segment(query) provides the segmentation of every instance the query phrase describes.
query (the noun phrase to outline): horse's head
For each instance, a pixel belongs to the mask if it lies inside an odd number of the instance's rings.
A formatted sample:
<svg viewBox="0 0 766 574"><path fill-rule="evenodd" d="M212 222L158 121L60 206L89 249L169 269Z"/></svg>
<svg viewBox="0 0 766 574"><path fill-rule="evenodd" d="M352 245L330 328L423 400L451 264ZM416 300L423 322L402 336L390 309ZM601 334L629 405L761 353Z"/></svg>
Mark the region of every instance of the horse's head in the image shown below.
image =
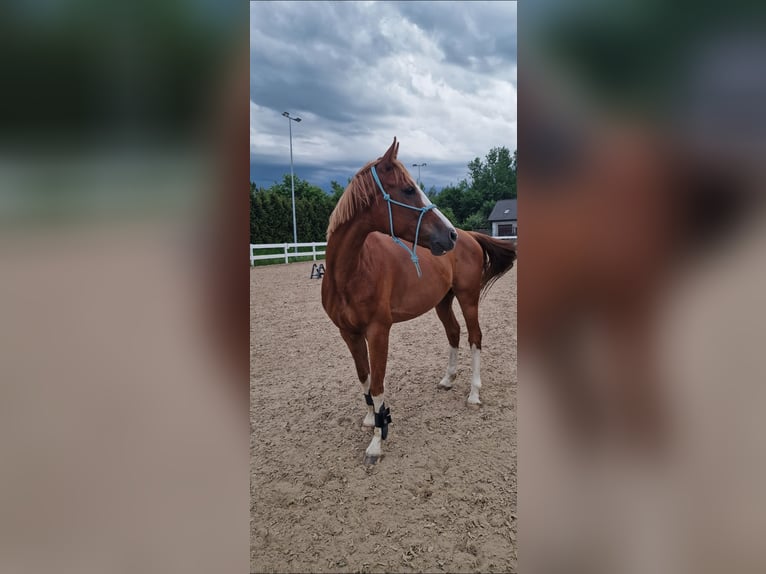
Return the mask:
<svg viewBox="0 0 766 574"><path fill-rule="evenodd" d="M375 230L387 233L429 249L435 255L441 255L453 249L457 240L457 233L453 225L430 201L411 176L406 168L397 158L399 144L394 137L393 143L382 157L370 165L370 173L366 176L372 178L381 200L373 203L372 217Z"/></svg>

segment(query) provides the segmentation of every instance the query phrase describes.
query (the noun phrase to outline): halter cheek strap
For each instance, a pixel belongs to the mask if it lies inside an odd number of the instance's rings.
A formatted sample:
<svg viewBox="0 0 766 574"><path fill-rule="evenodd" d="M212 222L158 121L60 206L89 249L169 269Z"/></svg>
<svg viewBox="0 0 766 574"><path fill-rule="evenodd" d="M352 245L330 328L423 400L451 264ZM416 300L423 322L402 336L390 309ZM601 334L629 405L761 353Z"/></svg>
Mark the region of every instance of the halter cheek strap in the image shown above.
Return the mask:
<svg viewBox="0 0 766 574"><path fill-rule="evenodd" d="M422 277L419 261L416 251L420 228L423 217L427 212L437 207L433 204L422 207L415 207L392 199L389 194L385 192L374 166L371 166L371 172L374 180L378 187L381 191L384 199L388 205L390 232L393 241L405 249L410 255L410 257L415 266L419 278ZM392 203L396 205L420 212L417 225L412 250L398 238L395 236L393 224L391 205Z"/></svg>

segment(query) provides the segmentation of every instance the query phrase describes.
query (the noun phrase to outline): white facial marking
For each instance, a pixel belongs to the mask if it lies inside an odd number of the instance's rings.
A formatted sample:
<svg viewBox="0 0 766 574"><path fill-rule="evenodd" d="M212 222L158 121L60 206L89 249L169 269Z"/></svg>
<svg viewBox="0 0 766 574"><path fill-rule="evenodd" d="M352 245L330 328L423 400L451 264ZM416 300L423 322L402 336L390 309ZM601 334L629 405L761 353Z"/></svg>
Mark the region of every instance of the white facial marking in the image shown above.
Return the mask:
<svg viewBox="0 0 766 574"><path fill-rule="evenodd" d="M442 213L438 208L434 208L432 211L436 214L449 229L454 230L454 226L453 225Z"/></svg>
<svg viewBox="0 0 766 574"><path fill-rule="evenodd" d="M431 202L427 196L419 186L415 185L414 187L416 188L425 206L431 205L432 202Z"/></svg>
<svg viewBox="0 0 766 574"><path fill-rule="evenodd" d="M440 212L438 208L434 208L433 211L449 229L454 229L453 224ZM418 191L424 206L428 206L432 204L432 203L427 196L419 187L420 186L415 185L415 187Z"/></svg>
<svg viewBox="0 0 766 574"><path fill-rule="evenodd" d="M447 389L451 388L456 377L457 369L458 347L450 347L449 361L446 374L442 380L440 381L438 386Z"/></svg>
<svg viewBox="0 0 766 574"><path fill-rule="evenodd" d="M470 394L467 400L469 404L481 404L479 397L479 391L481 387L480 370L480 350L475 345L471 345L472 357L472 377Z"/></svg>

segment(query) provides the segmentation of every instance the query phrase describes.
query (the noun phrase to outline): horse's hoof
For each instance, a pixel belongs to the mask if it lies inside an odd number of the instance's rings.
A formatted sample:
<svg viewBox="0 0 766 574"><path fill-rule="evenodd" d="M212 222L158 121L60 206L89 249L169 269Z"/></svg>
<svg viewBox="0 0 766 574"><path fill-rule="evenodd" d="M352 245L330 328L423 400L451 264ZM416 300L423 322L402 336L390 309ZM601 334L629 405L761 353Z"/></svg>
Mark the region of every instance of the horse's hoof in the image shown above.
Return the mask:
<svg viewBox="0 0 766 574"><path fill-rule="evenodd" d="M440 390L450 390L454 387L453 386L452 384L445 384L441 382L437 384L437 389Z"/></svg>
<svg viewBox="0 0 766 574"><path fill-rule="evenodd" d="M365 455L364 462L365 464L370 465L375 465L382 457L382 455Z"/></svg>
<svg viewBox="0 0 766 574"><path fill-rule="evenodd" d="M466 401L466 405L469 409L473 409L475 410L481 408L482 404L480 401L474 402L468 400Z"/></svg>

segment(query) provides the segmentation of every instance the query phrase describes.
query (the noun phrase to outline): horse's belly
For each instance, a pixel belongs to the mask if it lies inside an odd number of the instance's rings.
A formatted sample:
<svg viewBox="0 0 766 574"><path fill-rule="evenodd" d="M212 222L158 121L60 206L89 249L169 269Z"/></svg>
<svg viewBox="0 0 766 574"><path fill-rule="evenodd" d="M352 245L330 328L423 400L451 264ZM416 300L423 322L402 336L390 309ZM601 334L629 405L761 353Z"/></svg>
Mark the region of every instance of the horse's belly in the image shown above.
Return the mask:
<svg viewBox="0 0 766 574"><path fill-rule="evenodd" d="M423 250L420 256L420 263L422 271L422 277L418 277L414 266L407 256L396 274L397 279L394 283L391 295L391 314L393 322L400 322L413 319L433 309L443 298L452 286L452 266L447 256L436 257Z"/></svg>
<svg viewBox="0 0 766 574"><path fill-rule="evenodd" d="M426 313L435 307L435 305L440 301L436 301L433 305L416 308L404 308L397 310L392 309L392 319L394 323L408 321Z"/></svg>
<svg viewBox="0 0 766 574"><path fill-rule="evenodd" d="M392 294L391 301L391 315L393 322L400 322L410 320L426 313L435 307L444 297L450 288L450 284L445 281L440 281L436 280L427 284L421 284L420 288L403 290L397 293Z"/></svg>

